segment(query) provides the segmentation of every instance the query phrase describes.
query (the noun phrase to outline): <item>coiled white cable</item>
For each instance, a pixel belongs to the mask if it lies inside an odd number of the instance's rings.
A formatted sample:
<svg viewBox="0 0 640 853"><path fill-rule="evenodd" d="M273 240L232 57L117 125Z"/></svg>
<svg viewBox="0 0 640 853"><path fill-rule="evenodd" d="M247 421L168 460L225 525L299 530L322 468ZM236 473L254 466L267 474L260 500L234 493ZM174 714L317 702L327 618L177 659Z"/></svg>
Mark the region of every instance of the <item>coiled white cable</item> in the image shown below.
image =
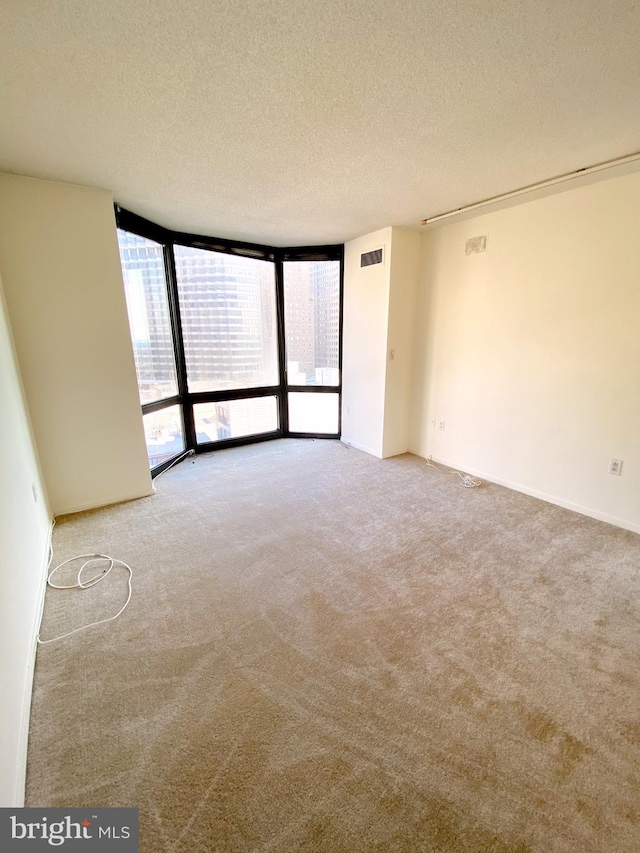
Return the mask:
<svg viewBox="0 0 640 853"><path fill-rule="evenodd" d="M468 474L462 473L456 470L451 470L446 473L456 474L460 477L462 486L466 488L474 488L482 485L482 481ZM434 468L439 471L443 471L439 466L435 464L430 456L426 461L427 466Z"/></svg>
<svg viewBox="0 0 640 853"><path fill-rule="evenodd" d="M70 589L88 589L106 578L115 566L121 566L128 571L128 594L125 603L115 615L80 627L56 637L43 641L38 633L37 642L42 645L57 641L89 628L114 620L122 614L130 602L132 595L132 579L133 573L131 567L125 562L104 554L82 554L71 558L61 563L48 573L47 585L52 588L61 590ZM75 583L69 584L55 584L51 578L63 567L79 559L85 559L77 574ZM109 561L109 566L98 574L84 582L82 576L86 566L103 560Z"/></svg>

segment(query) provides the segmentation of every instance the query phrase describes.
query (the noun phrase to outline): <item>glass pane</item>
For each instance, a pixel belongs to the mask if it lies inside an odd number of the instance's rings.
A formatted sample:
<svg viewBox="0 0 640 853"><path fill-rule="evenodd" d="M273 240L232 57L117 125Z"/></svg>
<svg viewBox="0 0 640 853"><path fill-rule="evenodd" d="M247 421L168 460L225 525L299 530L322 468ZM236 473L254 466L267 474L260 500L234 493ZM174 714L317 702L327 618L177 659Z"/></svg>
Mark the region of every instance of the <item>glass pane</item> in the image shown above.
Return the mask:
<svg viewBox="0 0 640 853"><path fill-rule="evenodd" d="M251 435L256 435L278 430L278 415L277 400L275 396L263 397L214 402L194 405L194 416L197 442L200 444Z"/></svg>
<svg viewBox="0 0 640 853"><path fill-rule="evenodd" d="M286 335L287 378L288 385L328 385L337 386L339 382L339 297L340 261L284 262L285 325Z"/></svg>
<svg viewBox="0 0 640 853"><path fill-rule="evenodd" d="M150 468L154 468L183 451L185 446L181 413L179 406L173 406L143 416L143 420Z"/></svg>
<svg viewBox="0 0 640 853"><path fill-rule="evenodd" d="M289 432L338 434L339 394L292 392L288 394Z"/></svg>
<svg viewBox="0 0 640 853"><path fill-rule="evenodd" d="M277 337L274 264L270 262L175 245L175 258L189 392L270 386L278 384Z"/></svg>
<svg viewBox="0 0 640 853"><path fill-rule="evenodd" d="M141 404L153 402L178 394L178 389L162 246L150 240L118 229L118 238L138 384Z"/></svg>

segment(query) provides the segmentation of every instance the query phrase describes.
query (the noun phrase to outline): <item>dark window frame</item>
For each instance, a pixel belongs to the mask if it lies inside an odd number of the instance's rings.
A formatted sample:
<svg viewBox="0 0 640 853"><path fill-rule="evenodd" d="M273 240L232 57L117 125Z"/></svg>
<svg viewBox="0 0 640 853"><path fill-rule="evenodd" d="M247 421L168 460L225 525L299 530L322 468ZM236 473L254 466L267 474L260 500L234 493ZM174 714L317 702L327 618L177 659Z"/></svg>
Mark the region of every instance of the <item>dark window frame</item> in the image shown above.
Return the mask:
<svg viewBox="0 0 640 853"><path fill-rule="evenodd" d="M163 247L165 274L178 382L178 394L168 398L141 405L143 415L176 405L180 406L185 442L185 451L151 469L151 476L155 477L188 452L201 453L285 437L315 439L340 439L342 420L342 347L343 325L344 259L344 244L284 248L175 231L168 229L115 204L115 215L117 228L154 241ZM279 380L278 385L189 393L173 245L177 245L273 262L275 274L276 312ZM310 386L288 385L286 372L285 325L283 265L287 261L325 261L340 262L339 287L338 349L339 383L335 386ZM195 404L275 395L278 402L279 427L275 431L203 443L197 443L193 410ZM290 432L288 418L288 392L338 393L338 429L337 433Z"/></svg>

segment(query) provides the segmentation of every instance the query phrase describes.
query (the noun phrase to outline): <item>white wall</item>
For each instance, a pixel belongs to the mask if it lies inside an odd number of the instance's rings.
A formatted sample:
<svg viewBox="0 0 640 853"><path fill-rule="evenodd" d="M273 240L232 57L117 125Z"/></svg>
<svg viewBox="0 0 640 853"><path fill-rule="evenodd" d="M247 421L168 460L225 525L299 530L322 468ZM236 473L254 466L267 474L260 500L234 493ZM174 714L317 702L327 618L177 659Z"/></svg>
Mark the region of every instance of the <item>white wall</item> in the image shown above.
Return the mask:
<svg viewBox="0 0 640 853"><path fill-rule="evenodd" d="M388 457L407 452L409 446L411 385L413 366L417 292L419 275L421 237L420 233L393 227L392 234L390 265L389 306L384 418L383 457Z"/></svg>
<svg viewBox="0 0 640 853"><path fill-rule="evenodd" d="M635 173L436 229L423 235L422 277L420 288L412 409L411 450L539 497L640 532L640 174ZM487 234L488 250L485 254L464 256L467 238ZM606 473L610 456L625 460L621 478ZM431 419L445 420L445 431L431 429Z"/></svg>
<svg viewBox="0 0 640 853"><path fill-rule="evenodd" d="M0 253L7 304L20 368L52 512L57 515L149 494L152 489L148 467L117 243L112 196L105 191L10 175L0 175Z"/></svg>
<svg viewBox="0 0 640 853"><path fill-rule="evenodd" d="M420 234L416 232L389 227L346 243L344 276L342 441L382 458L406 452L409 444L409 423L415 313L420 254ZM360 267L361 254L383 247L383 264Z"/></svg>
<svg viewBox="0 0 640 853"><path fill-rule="evenodd" d="M392 228L387 228L348 242L345 246L343 316L343 359L342 440L379 457L383 455L384 414L390 277L390 255ZM360 254L383 247L384 264L360 268Z"/></svg>
<svg viewBox="0 0 640 853"><path fill-rule="evenodd" d="M28 728L36 638L44 593L50 523L45 490L41 479L5 311L4 295L0 281L0 450L0 685L0 808L23 805Z"/></svg>

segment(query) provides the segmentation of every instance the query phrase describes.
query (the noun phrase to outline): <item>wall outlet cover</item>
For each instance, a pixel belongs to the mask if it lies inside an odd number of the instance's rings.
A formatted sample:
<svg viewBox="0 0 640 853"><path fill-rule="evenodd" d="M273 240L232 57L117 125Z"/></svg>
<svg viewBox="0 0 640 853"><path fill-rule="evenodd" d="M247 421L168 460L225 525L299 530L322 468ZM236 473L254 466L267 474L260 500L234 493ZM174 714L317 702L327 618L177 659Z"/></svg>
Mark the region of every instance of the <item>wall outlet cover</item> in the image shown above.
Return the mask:
<svg viewBox="0 0 640 853"><path fill-rule="evenodd" d="M608 473L613 475L620 476L622 469L623 461L620 459L611 458L609 461Z"/></svg>

